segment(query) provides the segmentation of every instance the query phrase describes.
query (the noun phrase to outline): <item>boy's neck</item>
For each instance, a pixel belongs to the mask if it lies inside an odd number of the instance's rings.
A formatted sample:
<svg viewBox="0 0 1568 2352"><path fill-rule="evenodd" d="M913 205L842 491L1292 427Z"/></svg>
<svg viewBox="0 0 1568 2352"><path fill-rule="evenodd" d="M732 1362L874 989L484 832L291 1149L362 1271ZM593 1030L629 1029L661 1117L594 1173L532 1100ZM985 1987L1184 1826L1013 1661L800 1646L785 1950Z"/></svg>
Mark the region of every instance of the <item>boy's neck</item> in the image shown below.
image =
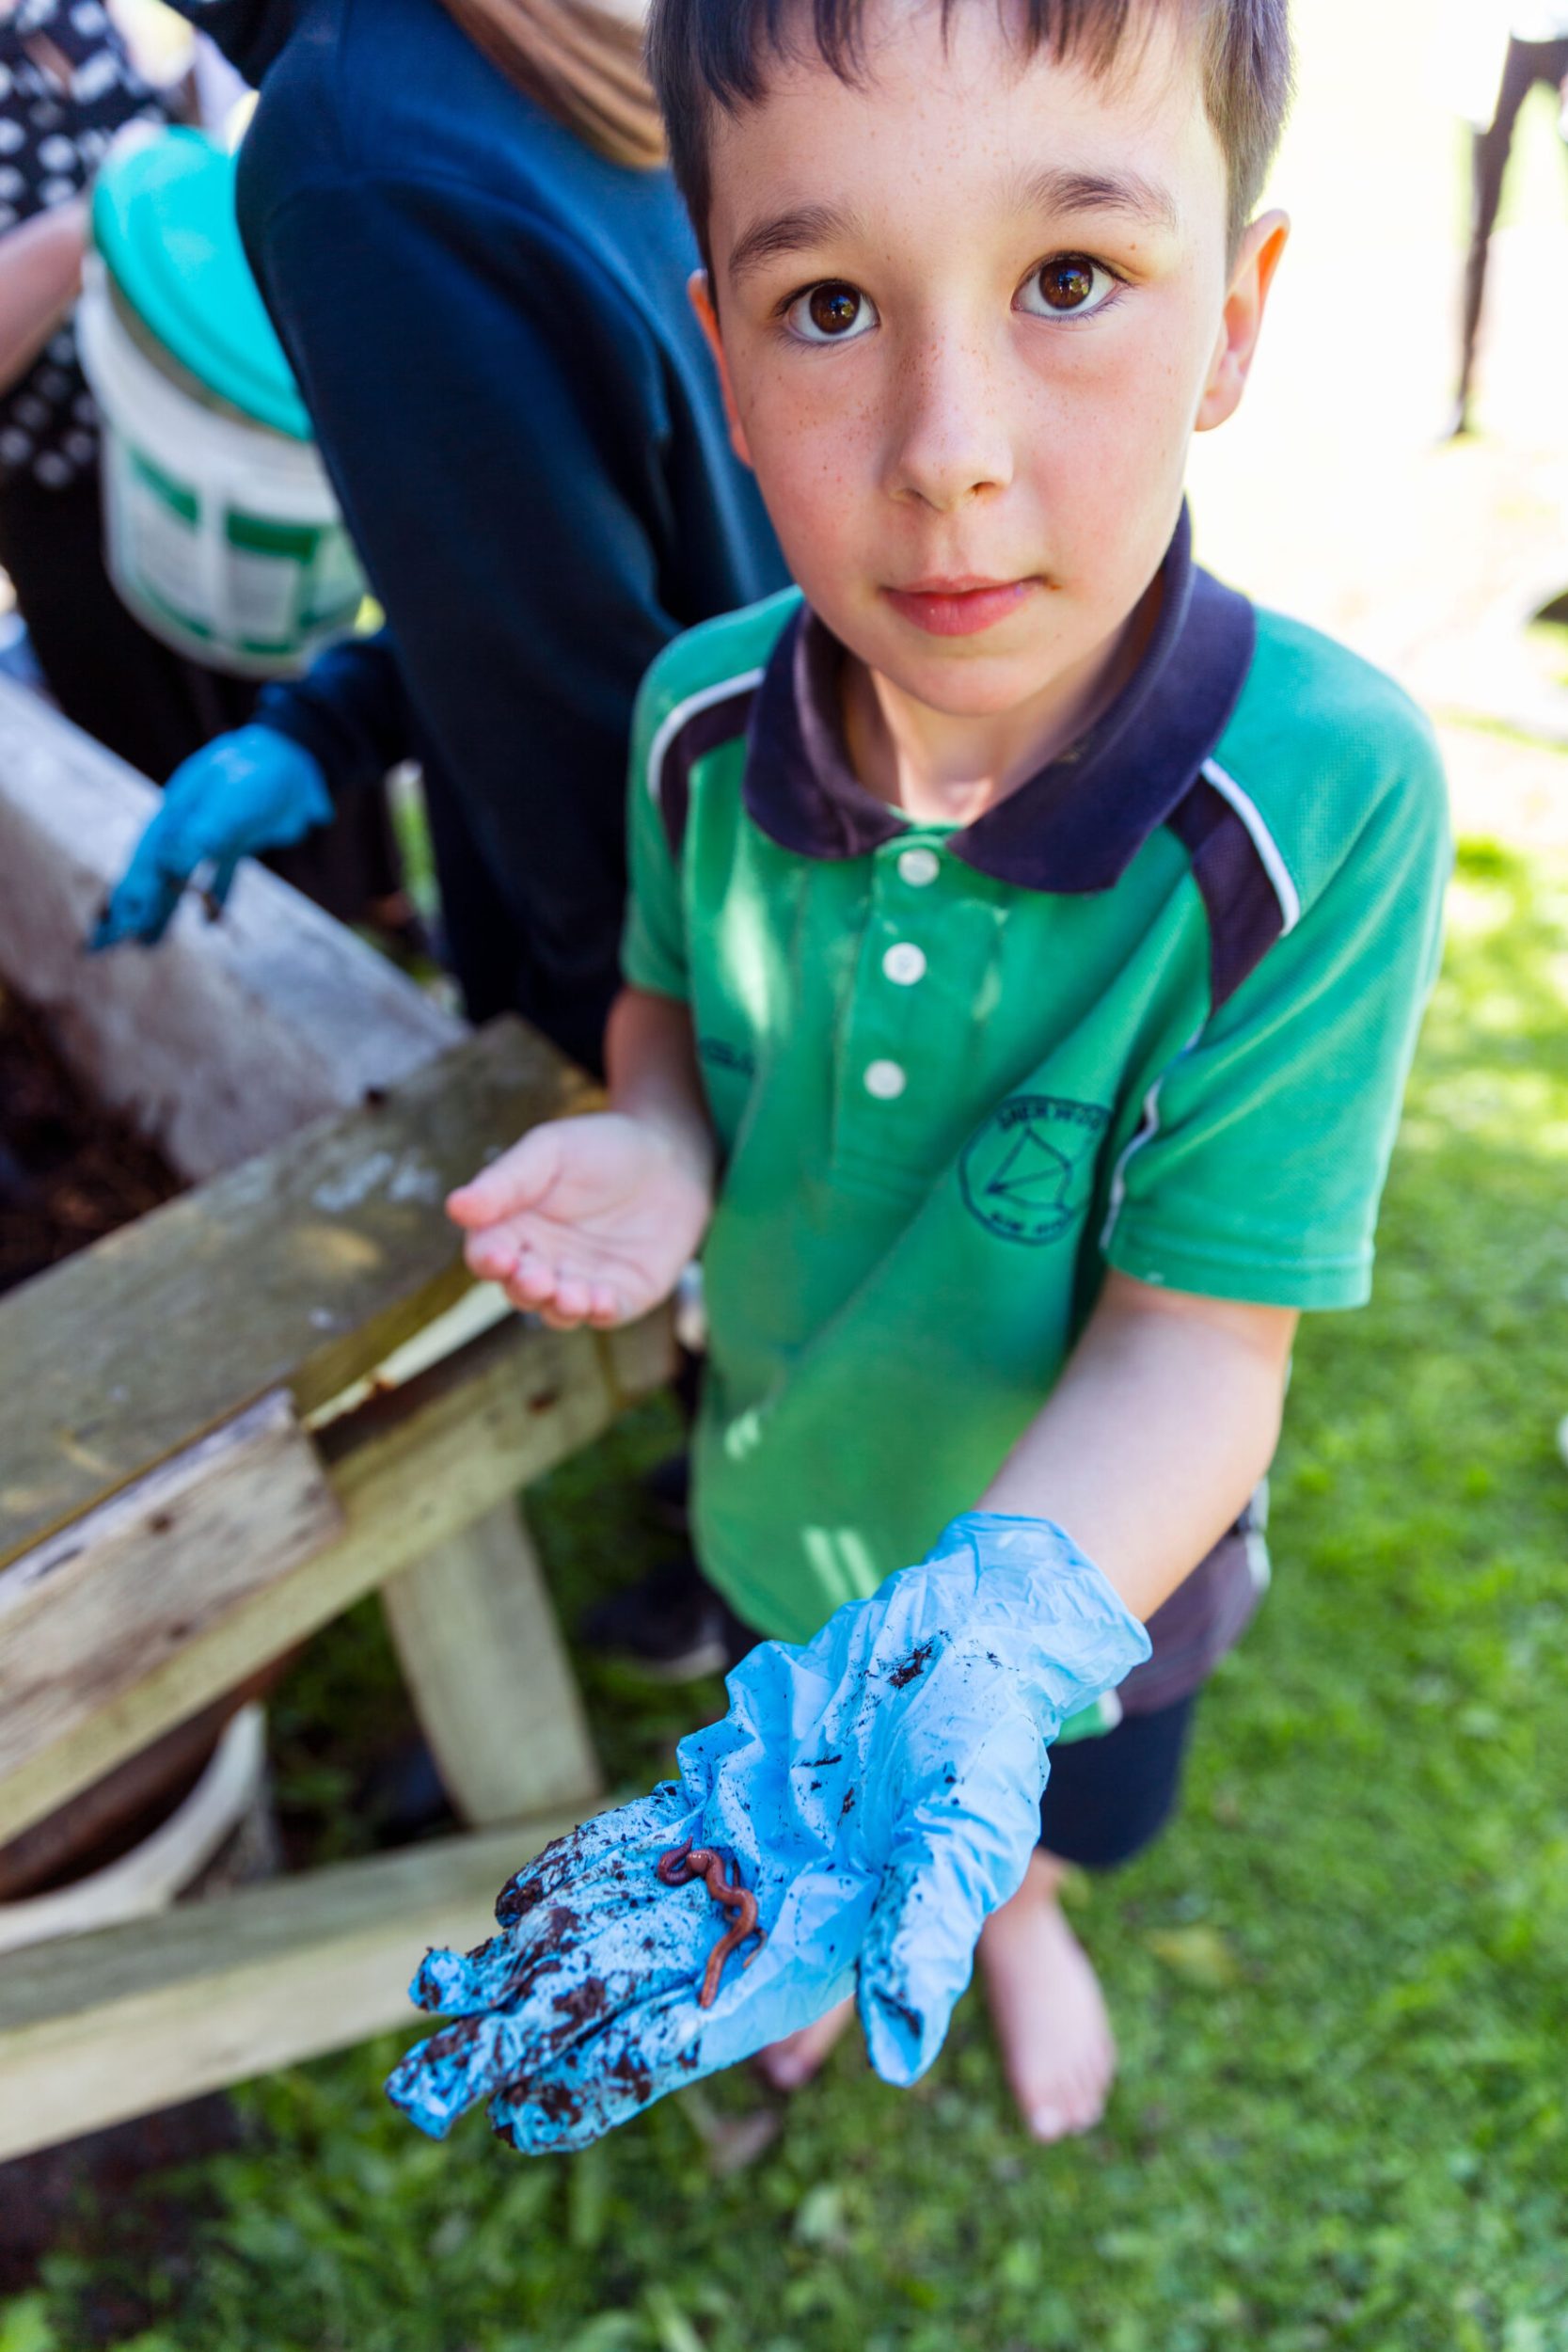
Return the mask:
<svg viewBox="0 0 1568 2352"><path fill-rule="evenodd" d="M1158 617L1163 585L1159 578L1113 636L1083 661L1056 675L1025 703L998 715L953 717L921 703L852 656L846 656L841 691L847 746L856 777L875 796L921 823L967 827L1078 741L1112 704L1138 667Z"/></svg>

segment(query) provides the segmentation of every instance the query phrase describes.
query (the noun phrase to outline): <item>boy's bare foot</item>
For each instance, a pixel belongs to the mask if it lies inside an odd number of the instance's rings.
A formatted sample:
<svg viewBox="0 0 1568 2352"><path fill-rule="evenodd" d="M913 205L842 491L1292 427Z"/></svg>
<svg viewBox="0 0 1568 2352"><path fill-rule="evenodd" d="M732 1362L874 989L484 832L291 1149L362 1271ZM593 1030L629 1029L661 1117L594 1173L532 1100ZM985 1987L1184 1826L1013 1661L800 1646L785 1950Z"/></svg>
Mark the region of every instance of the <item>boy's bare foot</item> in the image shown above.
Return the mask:
<svg viewBox="0 0 1568 2352"><path fill-rule="evenodd" d="M1090 2129L1101 2120L1116 2069L1117 2053L1106 2007L1092 1965L1068 1923L1057 1899L1062 1867L1037 1853L1020 1892L987 1922L980 1938L979 1957L1006 2074L1027 2129L1041 2143Z"/></svg>
<svg viewBox="0 0 1568 2352"><path fill-rule="evenodd" d="M761 2050L752 2062L769 2087L784 2093L799 2090L817 2073L854 2013L853 1999L846 1999L809 2026Z"/></svg>

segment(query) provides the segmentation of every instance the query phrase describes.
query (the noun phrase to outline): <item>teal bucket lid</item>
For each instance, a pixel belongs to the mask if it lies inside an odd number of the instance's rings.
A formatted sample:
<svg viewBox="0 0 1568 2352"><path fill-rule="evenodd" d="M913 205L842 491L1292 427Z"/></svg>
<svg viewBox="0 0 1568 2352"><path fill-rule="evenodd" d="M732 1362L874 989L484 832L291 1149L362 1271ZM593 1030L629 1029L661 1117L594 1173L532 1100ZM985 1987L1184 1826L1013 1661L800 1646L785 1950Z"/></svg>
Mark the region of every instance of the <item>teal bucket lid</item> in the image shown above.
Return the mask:
<svg viewBox="0 0 1568 2352"><path fill-rule="evenodd" d="M309 419L246 262L235 215L236 157L197 131L173 128L109 161L97 181L92 206L92 238L119 293L152 338L199 384L252 420L301 442L313 438Z"/></svg>

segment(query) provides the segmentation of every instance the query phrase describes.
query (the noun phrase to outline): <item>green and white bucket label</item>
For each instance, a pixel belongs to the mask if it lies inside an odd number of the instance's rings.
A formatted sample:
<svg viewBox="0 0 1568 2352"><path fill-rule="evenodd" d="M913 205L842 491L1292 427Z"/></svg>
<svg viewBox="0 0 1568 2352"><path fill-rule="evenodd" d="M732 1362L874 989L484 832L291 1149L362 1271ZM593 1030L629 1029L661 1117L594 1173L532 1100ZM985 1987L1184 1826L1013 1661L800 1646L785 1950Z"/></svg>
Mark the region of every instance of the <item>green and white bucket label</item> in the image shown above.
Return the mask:
<svg viewBox="0 0 1568 2352"><path fill-rule="evenodd" d="M128 440L119 439L106 449L108 554L118 587L157 633L197 655L269 672L306 665L316 651L351 629L363 595L362 580L351 544L341 522L295 523L247 511L171 476Z"/></svg>

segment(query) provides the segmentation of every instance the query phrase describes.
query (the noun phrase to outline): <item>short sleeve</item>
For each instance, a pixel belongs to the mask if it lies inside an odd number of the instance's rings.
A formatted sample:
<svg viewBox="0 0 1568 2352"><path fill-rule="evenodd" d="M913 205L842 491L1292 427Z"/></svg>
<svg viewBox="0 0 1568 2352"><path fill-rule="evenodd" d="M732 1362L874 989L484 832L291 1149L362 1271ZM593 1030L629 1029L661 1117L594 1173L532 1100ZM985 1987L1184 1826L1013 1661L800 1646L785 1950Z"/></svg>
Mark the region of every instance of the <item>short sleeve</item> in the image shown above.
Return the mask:
<svg viewBox="0 0 1568 2352"><path fill-rule="evenodd" d="M1266 1305L1309 1310L1356 1307L1370 1296L1376 1218L1420 1021L1440 961L1442 904L1451 861L1444 775L1430 738L1410 728L1399 775L1382 793L1325 884L1238 990L1162 1074L1117 1174L1103 1248L1110 1264L1148 1284Z"/></svg>
<svg viewBox="0 0 1568 2352"><path fill-rule="evenodd" d="M656 665L640 691L634 721L628 796L629 891L622 947L623 976L629 986L685 1002L690 992L679 861L670 840L657 791L658 735L667 696L659 691L659 665Z"/></svg>

